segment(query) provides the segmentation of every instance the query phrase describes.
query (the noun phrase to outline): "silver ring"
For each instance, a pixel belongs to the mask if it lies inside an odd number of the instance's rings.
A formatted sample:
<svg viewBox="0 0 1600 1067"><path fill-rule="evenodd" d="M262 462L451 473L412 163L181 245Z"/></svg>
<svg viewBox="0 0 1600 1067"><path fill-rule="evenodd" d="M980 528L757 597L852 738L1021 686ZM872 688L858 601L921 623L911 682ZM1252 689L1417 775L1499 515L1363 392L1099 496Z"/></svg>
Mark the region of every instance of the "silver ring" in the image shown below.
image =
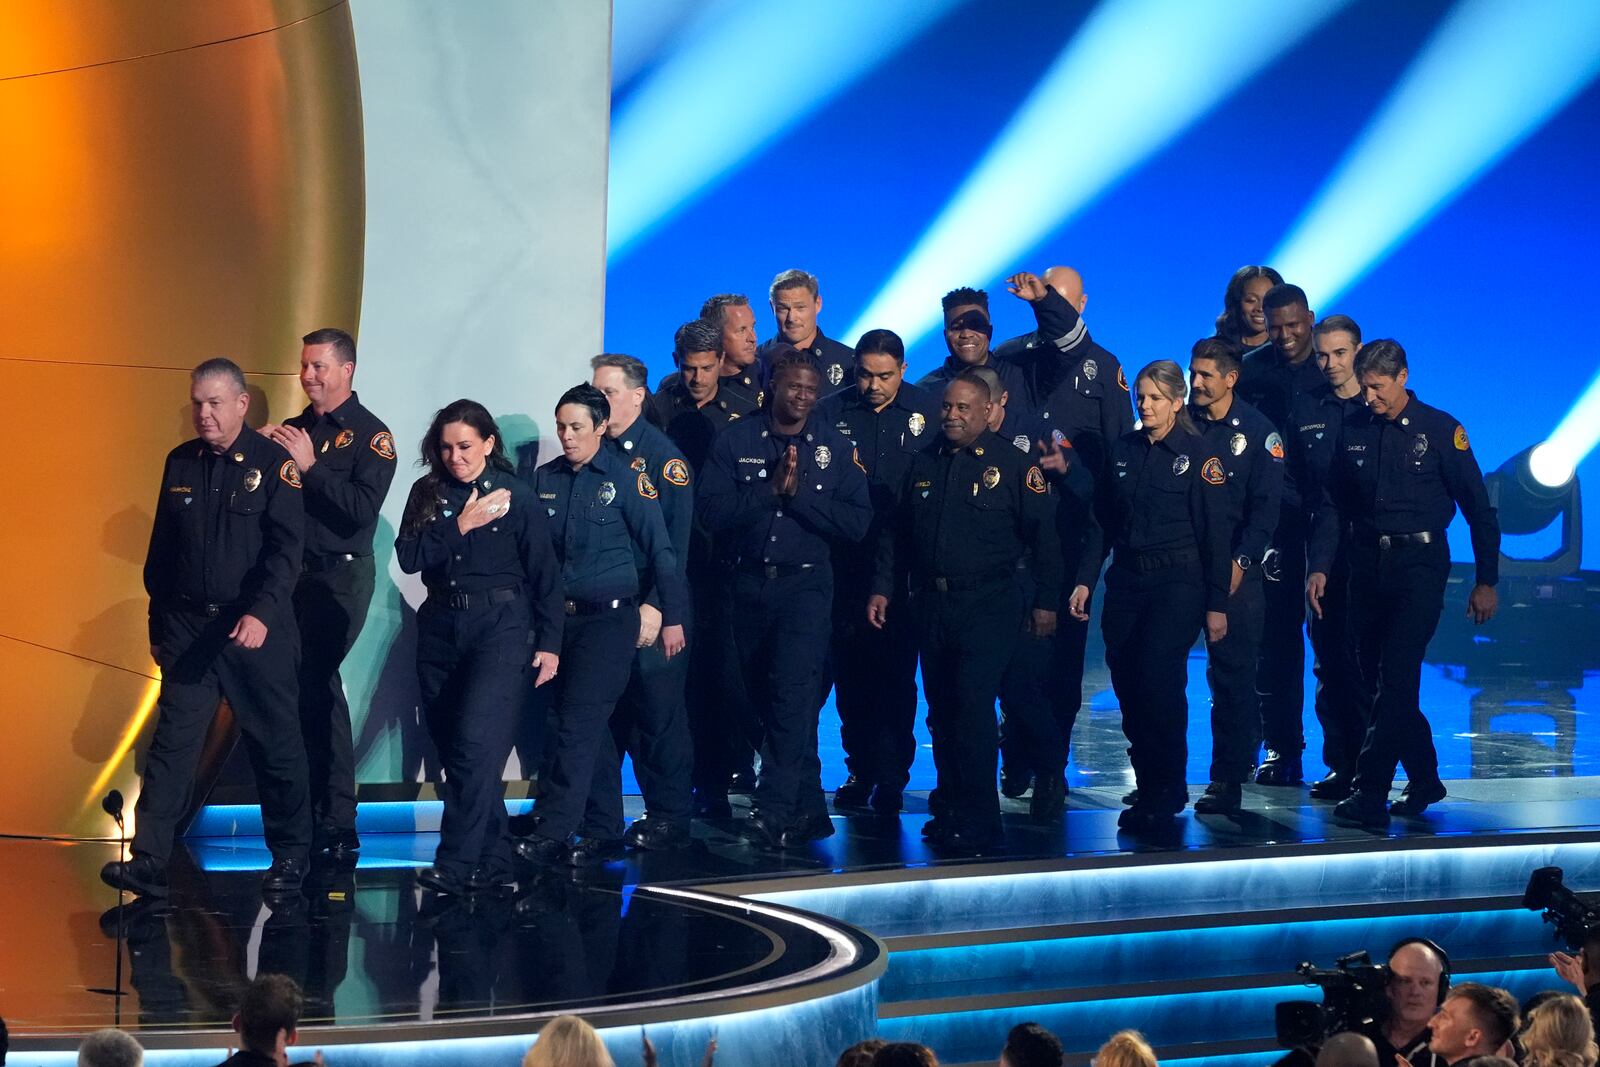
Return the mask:
<svg viewBox="0 0 1600 1067"><path fill-rule="evenodd" d="M501 507L497 504L494 505L489 505L487 509L488 513L493 514L497 514Z"/></svg>

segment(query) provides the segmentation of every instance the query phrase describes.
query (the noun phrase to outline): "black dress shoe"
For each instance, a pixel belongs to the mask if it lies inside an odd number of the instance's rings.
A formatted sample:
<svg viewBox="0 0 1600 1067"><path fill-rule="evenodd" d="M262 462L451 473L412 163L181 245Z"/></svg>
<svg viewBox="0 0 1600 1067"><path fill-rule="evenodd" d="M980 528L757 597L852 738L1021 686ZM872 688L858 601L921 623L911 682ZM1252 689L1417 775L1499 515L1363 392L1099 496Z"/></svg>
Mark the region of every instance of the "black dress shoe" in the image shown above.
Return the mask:
<svg viewBox="0 0 1600 1067"><path fill-rule="evenodd" d="M749 795L754 792L756 784L756 776L754 772L741 770L730 774L727 792L731 795Z"/></svg>
<svg viewBox="0 0 1600 1067"><path fill-rule="evenodd" d="M783 848L781 841L785 828L770 816L759 812L751 815L742 822L739 828L740 835L755 844L771 848Z"/></svg>
<svg viewBox="0 0 1600 1067"><path fill-rule="evenodd" d="M102 880L109 886L144 896L164 898L170 894L165 866L148 855L135 853L130 861L113 861L103 866L100 873Z"/></svg>
<svg viewBox="0 0 1600 1067"><path fill-rule="evenodd" d="M416 875L417 883L435 894L453 896L464 896L468 891L467 878L452 869L436 866L429 866L418 871Z"/></svg>
<svg viewBox="0 0 1600 1067"><path fill-rule="evenodd" d="M1334 800L1342 800L1351 795L1353 775L1346 771L1333 770L1324 778L1312 784L1308 793L1313 799Z"/></svg>
<svg viewBox="0 0 1600 1067"><path fill-rule="evenodd" d="M1242 789L1240 783L1211 782L1194 804L1194 812L1202 814L1231 814L1239 812L1242 806Z"/></svg>
<svg viewBox="0 0 1600 1067"><path fill-rule="evenodd" d="M1391 818L1386 805L1386 797L1381 794L1365 792L1353 792L1350 796L1337 804L1333 810L1334 819L1343 824L1376 829L1387 829Z"/></svg>
<svg viewBox="0 0 1600 1067"><path fill-rule="evenodd" d="M926 840L937 843L953 831L953 825L947 820L934 815L926 820L921 829L921 836Z"/></svg>
<svg viewBox="0 0 1600 1067"><path fill-rule="evenodd" d="M1127 806L1134 806L1138 804L1139 798L1139 790L1135 787L1121 797L1121 802Z"/></svg>
<svg viewBox="0 0 1600 1067"><path fill-rule="evenodd" d="M1119 828L1135 834L1146 833L1158 833L1172 830L1175 826L1177 812L1164 808L1137 804L1126 809L1119 815L1118 822Z"/></svg>
<svg viewBox="0 0 1600 1067"><path fill-rule="evenodd" d="M532 811L509 817L507 824L508 832L514 837L526 837L534 833L540 821L540 817Z"/></svg>
<svg viewBox="0 0 1600 1067"><path fill-rule="evenodd" d="M835 831L832 821L825 815L802 816L783 830L779 837L778 846L785 849L801 847L806 844L833 836Z"/></svg>
<svg viewBox="0 0 1600 1067"><path fill-rule="evenodd" d="M1282 752L1268 748L1266 752L1266 757L1256 771L1255 783L1273 786L1289 786L1303 784L1302 758L1299 752Z"/></svg>
<svg viewBox="0 0 1600 1067"><path fill-rule="evenodd" d="M308 859L299 858L277 857L262 878L261 888L264 893L286 893L299 891L304 883L309 867Z"/></svg>
<svg viewBox="0 0 1600 1067"><path fill-rule="evenodd" d="M1018 770L1002 769L1000 776L1000 791L1003 796L1012 799L1018 799L1025 795L1033 785L1033 776L1028 772Z"/></svg>
<svg viewBox="0 0 1600 1067"><path fill-rule="evenodd" d="M863 780L852 774L835 791L833 798L834 809L844 809L861 810L867 808L872 790L872 783Z"/></svg>
<svg viewBox="0 0 1600 1067"><path fill-rule="evenodd" d="M325 853L336 856L354 854L360 850L361 844L358 834L354 829L336 829L320 833L313 840L312 853Z"/></svg>
<svg viewBox="0 0 1600 1067"><path fill-rule="evenodd" d="M1002 851L1004 846L1003 835L998 831L985 833L966 827L959 827L951 830L932 842L939 851L958 855L975 856Z"/></svg>
<svg viewBox="0 0 1600 1067"><path fill-rule="evenodd" d="M511 871L480 864L472 869L465 879L465 888L470 893L495 893L509 891L515 887L516 880Z"/></svg>
<svg viewBox="0 0 1600 1067"><path fill-rule="evenodd" d="M719 794L709 791L697 789L694 794L693 803L693 815L705 819L729 819L733 817L732 809L726 794Z"/></svg>
<svg viewBox="0 0 1600 1067"><path fill-rule="evenodd" d="M1062 773L1051 773L1037 776L1033 784L1033 793L1030 803L1030 817L1033 822L1040 824L1051 824L1059 822L1064 814L1068 788Z"/></svg>
<svg viewBox="0 0 1600 1067"><path fill-rule="evenodd" d="M533 834L513 842L513 850L520 859L537 866L553 866L566 863L567 842L537 834Z"/></svg>
<svg viewBox="0 0 1600 1067"><path fill-rule="evenodd" d="M690 827L686 822L647 815L629 826L624 835L624 842L631 847L647 850L670 850L688 847L692 841Z"/></svg>
<svg viewBox="0 0 1600 1067"><path fill-rule="evenodd" d="M1437 779L1429 781L1409 782L1402 791L1401 796L1388 806L1391 815L1406 818L1414 818L1422 815L1429 806L1445 798L1447 791L1442 782Z"/></svg>
<svg viewBox="0 0 1600 1067"><path fill-rule="evenodd" d="M883 784L879 784L873 790L870 802L870 808L875 814L887 816L897 814L903 809L904 801L904 793L902 788Z"/></svg>
<svg viewBox="0 0 1600 1067"><path fill-rule="evenodd" d="M576 835L570 839L565 860L570 867L594 867L623 858L625 851L624 842L619 838L599 838Z"/></svg>

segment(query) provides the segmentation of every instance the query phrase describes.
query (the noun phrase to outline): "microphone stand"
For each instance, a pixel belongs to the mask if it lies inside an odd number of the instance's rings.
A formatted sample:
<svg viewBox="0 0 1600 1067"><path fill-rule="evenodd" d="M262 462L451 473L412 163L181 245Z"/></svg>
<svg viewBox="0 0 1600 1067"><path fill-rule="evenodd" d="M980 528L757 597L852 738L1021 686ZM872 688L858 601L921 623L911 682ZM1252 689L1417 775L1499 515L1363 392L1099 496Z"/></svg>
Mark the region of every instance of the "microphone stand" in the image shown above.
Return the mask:
<svg viewBox="0 0 1600 1067"><path fill-rule="evenodd" d="M114 983L113 988L89 988L87 992L114 997L114 1026L121 1029L121 1013L122 999L129 992L123 988L123 945L125 934L125 911L126 889L120 886L117 891L116 922L114 949L115 958ZM116 823L119 834L119 858L126 855L127 843L125 823L120 802L110 812Z"/></svg>

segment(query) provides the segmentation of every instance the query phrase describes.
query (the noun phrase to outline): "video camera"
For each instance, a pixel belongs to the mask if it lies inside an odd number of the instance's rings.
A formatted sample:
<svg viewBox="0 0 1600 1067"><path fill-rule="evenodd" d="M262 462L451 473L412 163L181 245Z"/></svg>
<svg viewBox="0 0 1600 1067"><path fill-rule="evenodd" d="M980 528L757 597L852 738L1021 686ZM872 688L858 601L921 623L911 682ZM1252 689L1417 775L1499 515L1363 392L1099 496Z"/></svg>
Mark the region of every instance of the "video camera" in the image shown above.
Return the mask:
<svg viewBox="0 0 1600 1067"><path fill-rule="evenodd" d="M1571 950L1581 949L1588 941L1600 935L1600 910L1587 904L1563 884L1563 870L1558 867L1542 867L1531 874L1521 905L1528 910L1543 912L1543 919L1555 927L1557 936L1565 941Z"/></svg>
<svg viewBox="0 0 1600 1067"><path fill-rule="evenodd" d="M1316 1048L1333 1034L1363 1027L1387 1011L1386 989L1390 973L1387 965L1373 964L1367 951L1359 951L1338 958L1332 969L1319 969L1309 962L1302 962L1295 970L1307 984L1321 987L1324 1001L1290 1001L1279 1003L1275 1010L1276 1039L1280 1046L1286 1048Z"/></svg>

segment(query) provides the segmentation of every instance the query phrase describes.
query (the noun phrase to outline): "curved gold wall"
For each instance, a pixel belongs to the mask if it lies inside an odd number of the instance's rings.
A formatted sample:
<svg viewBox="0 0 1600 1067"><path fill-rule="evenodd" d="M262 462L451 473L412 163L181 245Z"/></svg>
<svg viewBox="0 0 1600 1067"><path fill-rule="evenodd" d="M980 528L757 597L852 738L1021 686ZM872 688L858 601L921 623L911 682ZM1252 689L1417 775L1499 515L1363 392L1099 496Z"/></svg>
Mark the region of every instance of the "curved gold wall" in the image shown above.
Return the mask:
<svg viewBox="0 0 1600 1067"><path fill-rule="evenodd" d="M187 367L216 354L238 360L258 387L252 420L283 417L303 404L295 379L301 333L322 325L356 328L361 292L364 215L361 113L352 23L344 0L12 0L0 7L0 455L0 716L0 834L103 835L109 831L97 801L106 788L135 786L134 752L148 722L155 670L148 656L141 568L163 454L187 436Z"/></svg>

